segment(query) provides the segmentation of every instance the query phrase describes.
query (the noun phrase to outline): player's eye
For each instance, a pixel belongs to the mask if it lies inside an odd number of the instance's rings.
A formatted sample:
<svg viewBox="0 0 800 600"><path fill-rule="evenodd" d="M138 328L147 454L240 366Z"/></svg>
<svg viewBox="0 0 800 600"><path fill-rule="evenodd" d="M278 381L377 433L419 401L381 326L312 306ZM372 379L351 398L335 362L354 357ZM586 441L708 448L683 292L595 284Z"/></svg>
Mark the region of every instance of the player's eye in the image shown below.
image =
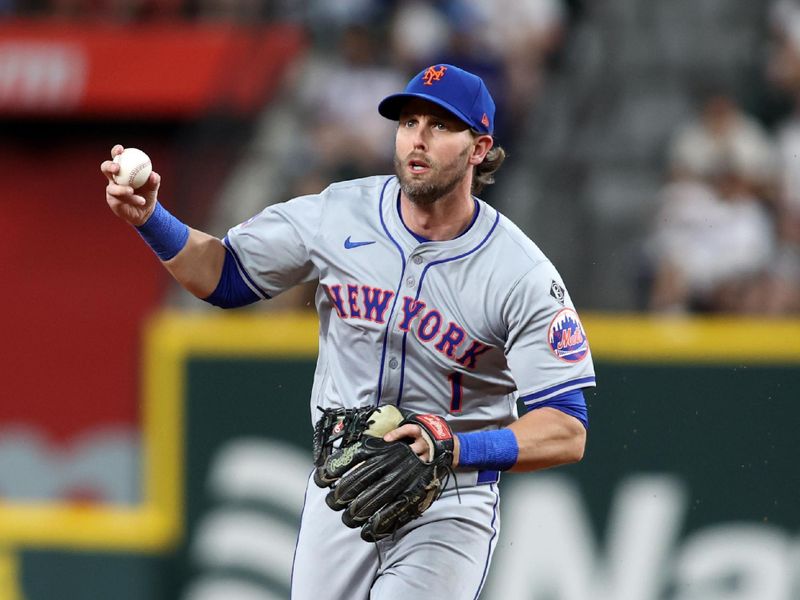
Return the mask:
<svg viewBox="0 0 800 600"><path fill-rule="evenodd" d="M412 118L408 118L403 121L403 126L407 128L412 127L416 124L416 120Z"/></svg>
<svg viewBox="0 0 800 600"><path fill-rule="evenodd" d="M434 122L433 127L435 130L440 131L446 131L447 129L447 125L443 122Z"/></svg>

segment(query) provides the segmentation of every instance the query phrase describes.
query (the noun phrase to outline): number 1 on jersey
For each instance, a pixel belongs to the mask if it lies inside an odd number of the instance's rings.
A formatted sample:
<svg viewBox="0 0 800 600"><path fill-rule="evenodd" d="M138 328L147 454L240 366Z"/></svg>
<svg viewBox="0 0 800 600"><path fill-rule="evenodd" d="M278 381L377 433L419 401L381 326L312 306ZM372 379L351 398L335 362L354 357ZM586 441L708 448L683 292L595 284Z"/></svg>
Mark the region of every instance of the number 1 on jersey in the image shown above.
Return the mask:
<svg viewBox="0 0 800 600"><path fill-rule="evenodd" d="M448 376L451 384L451 400L450 413L460 413L462 410L462 374L458 372L454 372Z"/></svg>

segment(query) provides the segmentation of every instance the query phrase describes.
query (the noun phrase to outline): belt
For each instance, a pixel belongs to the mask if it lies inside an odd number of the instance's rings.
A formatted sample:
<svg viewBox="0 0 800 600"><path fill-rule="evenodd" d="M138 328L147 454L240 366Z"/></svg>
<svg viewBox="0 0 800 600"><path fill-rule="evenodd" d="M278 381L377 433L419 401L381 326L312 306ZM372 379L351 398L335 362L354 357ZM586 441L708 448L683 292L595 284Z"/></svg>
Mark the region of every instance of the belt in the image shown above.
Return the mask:
<svg viewBox="0 0 800 600"><path fill-rule="evenodd" d="M477 470L461 471L455 468L454 477L450 477L444 489L455 489L457 480L457 485L462 488L496 483L499 482L500 472L496 470L485 470L475 471Z"/></svg>
<svg viewBox="0 0 800 600"><path fill-rule="evenodd" d="M483 470L478 472L476 485L481 485L485 484L498 483L500 476L500 472L496 470Z"/></svg>

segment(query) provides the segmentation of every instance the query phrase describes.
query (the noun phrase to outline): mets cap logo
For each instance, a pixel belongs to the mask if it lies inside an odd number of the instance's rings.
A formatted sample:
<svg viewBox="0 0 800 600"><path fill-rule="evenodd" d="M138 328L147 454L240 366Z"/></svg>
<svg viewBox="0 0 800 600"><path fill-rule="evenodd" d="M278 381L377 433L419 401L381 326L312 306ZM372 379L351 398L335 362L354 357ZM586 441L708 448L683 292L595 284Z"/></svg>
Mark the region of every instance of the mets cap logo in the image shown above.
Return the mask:
<svg viewBox="0 0 800 600"><path fill-rule="evenodd" d="M572 363L580 362L587 356L589 349L587 340L577 313L572 308L564 308L556 314L550 324L548 334L548 341L552 351L558 359Z"/></svg>
<svg viewBox="0 0 800 600"><path fill-rule="evenodd" d="M447 66L441 65L437 67L435 66L431 66L427 68L422 77L424 85L433 85L433 83L441 80L447 70Z"/></svg>

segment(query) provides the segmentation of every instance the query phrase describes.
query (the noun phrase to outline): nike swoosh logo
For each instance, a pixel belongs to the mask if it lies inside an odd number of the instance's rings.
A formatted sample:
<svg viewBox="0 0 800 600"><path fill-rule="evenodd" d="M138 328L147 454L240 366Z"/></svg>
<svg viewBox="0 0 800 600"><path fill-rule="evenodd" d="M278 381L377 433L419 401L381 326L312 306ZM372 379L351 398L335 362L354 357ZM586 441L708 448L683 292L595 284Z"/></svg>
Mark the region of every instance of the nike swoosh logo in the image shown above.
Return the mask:
<svg viewBox="0 0 800 600"><path fill-rule="evenodd" d="M355 242L351 241L351 236L347 236L349 237L344 241L344 249L351 249L359 247L376 243L375 241L367 241Z"/></svg>

